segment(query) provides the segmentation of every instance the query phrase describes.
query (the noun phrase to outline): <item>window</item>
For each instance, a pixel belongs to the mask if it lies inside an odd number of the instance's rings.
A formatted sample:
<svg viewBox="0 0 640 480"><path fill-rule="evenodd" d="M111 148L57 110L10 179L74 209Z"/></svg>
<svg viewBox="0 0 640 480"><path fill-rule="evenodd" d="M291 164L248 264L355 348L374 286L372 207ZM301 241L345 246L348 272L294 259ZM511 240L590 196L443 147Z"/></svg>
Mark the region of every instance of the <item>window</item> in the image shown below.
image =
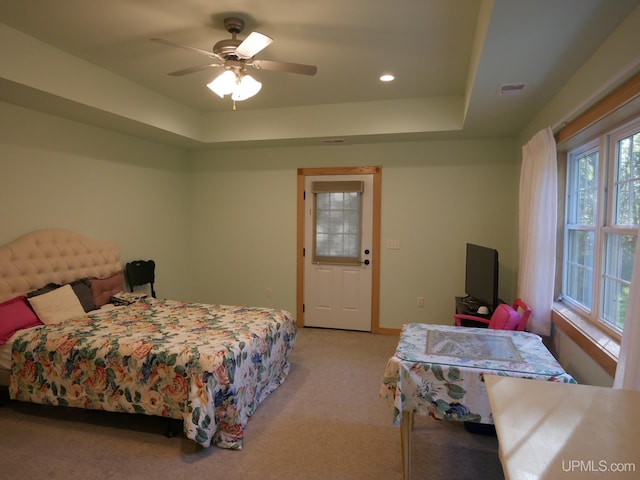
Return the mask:
<svg viewBox="0 0 640 480"><path fill-rule="evenodd" d="M327 181L325 182L313 182L312 191L314 198L314 211L313 262L318 263L351 264L360 264L361 236L362 203L361 199L364 186L364 181Z"/></svg>
<svg viewBox="0 0 640 480"><path fill-rule="evenodd" d="M640 119L632 124L602 136L592 142L570 151L567 158L567 174L562 296L565 301L594 321L620 334L624 323L640 218Z"/></svg>

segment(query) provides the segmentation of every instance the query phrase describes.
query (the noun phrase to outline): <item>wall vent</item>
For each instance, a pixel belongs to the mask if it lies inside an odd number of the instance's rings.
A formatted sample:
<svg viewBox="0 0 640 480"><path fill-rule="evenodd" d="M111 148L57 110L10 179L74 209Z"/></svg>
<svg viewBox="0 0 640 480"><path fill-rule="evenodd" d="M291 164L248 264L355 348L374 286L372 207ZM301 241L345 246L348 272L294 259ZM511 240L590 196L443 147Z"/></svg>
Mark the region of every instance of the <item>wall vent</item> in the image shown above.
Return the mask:
<svg viewBox="0 0 640 480"><path fill-rule="evenodd" d="M505 95L516 95L521 94L524 89L526 88L527 84L525 83L514 83L510 84L504 84L499 86L498 94L502 96Z"/></svg>
<svg viewBox="0 0 640 480"><path fill-rule="evenodd" d="M344 144L345 142L346 141L342 138L333 138L329 139L324 139L320 142L326 145L333 145Z"/></svg>

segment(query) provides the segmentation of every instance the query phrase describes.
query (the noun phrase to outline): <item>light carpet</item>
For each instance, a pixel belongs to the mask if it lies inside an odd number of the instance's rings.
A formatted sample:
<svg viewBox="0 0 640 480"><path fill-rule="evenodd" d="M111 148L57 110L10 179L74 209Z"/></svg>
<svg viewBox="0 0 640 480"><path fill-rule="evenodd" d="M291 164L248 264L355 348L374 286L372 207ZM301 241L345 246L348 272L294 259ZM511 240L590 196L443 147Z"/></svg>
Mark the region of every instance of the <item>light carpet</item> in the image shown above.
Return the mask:
<svg viewBox="0 0 640 480"><path fill-rule="evenodd" d="M399 428L392 426L392 408L378 396L386 362L395 350L397 338L366 333L317 329L301 329L291 360L291 368L287 380L260 405L246 427L244 449L235 452L214 447L203 449L180 434L170 439L162 435L166 421L155 417L119 414L7 402L4 390L4 407L0 409L0 479L181 479L199 478L232 480L275 479L324 479L400 480L402 476ZM468 433L461 424L416 416L416 427L412 434L412 479L503 479L496 437Z"/></svg>

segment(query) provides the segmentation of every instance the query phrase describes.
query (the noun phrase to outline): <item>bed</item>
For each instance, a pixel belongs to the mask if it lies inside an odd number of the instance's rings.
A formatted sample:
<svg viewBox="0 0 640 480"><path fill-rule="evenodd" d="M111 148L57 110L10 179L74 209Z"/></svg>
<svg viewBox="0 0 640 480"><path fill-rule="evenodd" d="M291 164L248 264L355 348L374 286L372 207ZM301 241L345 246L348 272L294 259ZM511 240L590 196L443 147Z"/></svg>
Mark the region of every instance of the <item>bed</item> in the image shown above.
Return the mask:
<svg viewBox="0 0 640 480"><path fill-rule="evenodd" d="M185 436L203 447L242 448L244 428L259 404L285 380L289 370L288 358L295 344L297 329L292 315L284 310L243 306L215 305L154 298L144 293L126 293L119 247L115 243L95 241L65 230L41 230L24 236L0 249L0 385L8 387L10 397L15 400L51 405L159 416L182 421Z"/></svg>

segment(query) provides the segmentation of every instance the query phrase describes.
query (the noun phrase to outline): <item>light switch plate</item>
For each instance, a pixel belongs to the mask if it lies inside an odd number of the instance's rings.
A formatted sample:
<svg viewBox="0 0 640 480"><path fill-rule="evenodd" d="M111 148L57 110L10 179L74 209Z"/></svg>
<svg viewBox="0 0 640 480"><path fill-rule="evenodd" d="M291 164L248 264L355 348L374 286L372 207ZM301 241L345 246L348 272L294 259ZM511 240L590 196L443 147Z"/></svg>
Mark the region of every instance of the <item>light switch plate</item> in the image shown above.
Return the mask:
<svg viewBox="0 0 640 480"><path fill-rule="evenodd" d="M393 249L397 250L400 249L400 240L392 239L388 240L387 241L387 248L389 249Z"/></svg>

